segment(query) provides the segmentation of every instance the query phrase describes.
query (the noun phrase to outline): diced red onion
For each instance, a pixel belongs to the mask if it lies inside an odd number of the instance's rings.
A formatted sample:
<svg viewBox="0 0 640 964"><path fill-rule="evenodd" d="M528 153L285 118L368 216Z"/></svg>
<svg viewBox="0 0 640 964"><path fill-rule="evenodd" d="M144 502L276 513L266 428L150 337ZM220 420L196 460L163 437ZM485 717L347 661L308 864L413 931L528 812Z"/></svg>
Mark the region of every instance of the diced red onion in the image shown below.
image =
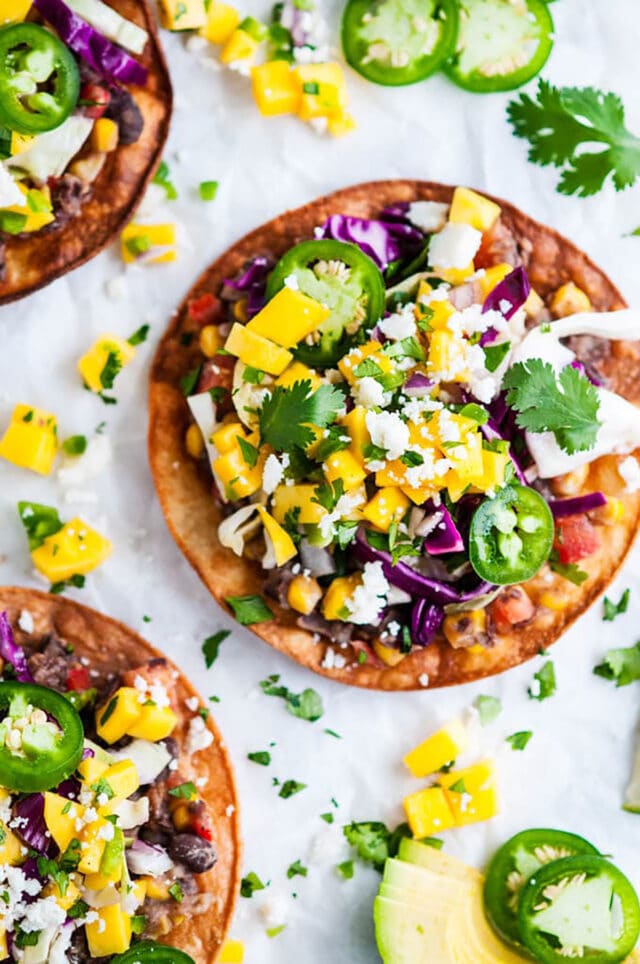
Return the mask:
<svg viewBox="0 0 640 964"><path fill-rule="evenodd" d="M164 849L158 846L149 844L137 838L127 851L126 856L127 865L130 872L139 875L159 876L168 871L175 865Z"/></svg>
<svg viewBox="0 0 640 964"><path fill-rule="evenodd" d="M33 6L56 31L69 48L95 71L110 81L119 81L125 84L145 85L148 73L146 69L125 51L109 40L78 16L61 0L33 0Z"/></svg>
<svg viewBox="0 0 640 964"><path fill-rule="evenodd" d="M40 793L33 793L19 800L15 806L16 814L19 819L19 825L16 829L20 836L29 847L41 854L49 854L53 846L53 841L51 835L47 833L47 828L44 817L44 795Z"/></svg>
<svg viewBox="0 0 640 964"><path fill-rule="evenodd" d="M607 499L603 492L599 491L590 493L575 497L556 500L550 500L548 504L555 518L563 518L568 516L586 513L601 507L607 504Z"/></svg>
<svg viewBox="0 0 640 964"><path fill-rule="evenodd" d="M441 555L447 553L464 551L464 541L454 522L450 512L444 505L435 510L440 516L436 524L427 535L424 542L424 548L429 555Z"/></svg>
<svg viewBox="0 0 640 964"><path fill-rule="evenodd" d="M441 628L444 617L444 613L440 606L432 604L426 599L421 599L414 605L411 616L411 640L415 645L426 646L433 641Z"/></svg>
<svg viewBox="0 0 640 964"><path fill-rule="evenodd" d="M403 393L411 397L421 397L429 394L434 386L434 382L422 373L416 372L409 377L403 388Z"/></svg>
<svg viewBox="0 0 640 964"><path fill-rule="evenodd" d="M11 665L14 669L17 680L21 682L34 682L33 678L27 664L27 658L23 650L15 641L12 629L9 620L7 611L0 614L0 657Z"/></svg>

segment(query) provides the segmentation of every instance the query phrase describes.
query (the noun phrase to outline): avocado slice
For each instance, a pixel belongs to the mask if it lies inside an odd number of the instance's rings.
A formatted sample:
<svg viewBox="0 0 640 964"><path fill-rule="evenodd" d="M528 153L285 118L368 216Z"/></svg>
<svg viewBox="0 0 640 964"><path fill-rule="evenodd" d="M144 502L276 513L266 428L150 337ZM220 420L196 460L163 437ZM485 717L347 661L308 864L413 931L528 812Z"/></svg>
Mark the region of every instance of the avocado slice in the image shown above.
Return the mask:
<svg viewBox="0 0 640 964"><path fill-rule="evenodd" d="M385 964L449 964L446 949L444 928L433 921L427 905L422 908L417 908L395 900L379 896L374 900L374 920L378 950Z"/></svg>
<svg viewBox="0 0 640 964"><path fill-rule="evenodd" d="M114 826L114 836L106 842L100 864L100 874L105 877L113 879L124 860L125 847L123 831L118 827Z"/></svg>

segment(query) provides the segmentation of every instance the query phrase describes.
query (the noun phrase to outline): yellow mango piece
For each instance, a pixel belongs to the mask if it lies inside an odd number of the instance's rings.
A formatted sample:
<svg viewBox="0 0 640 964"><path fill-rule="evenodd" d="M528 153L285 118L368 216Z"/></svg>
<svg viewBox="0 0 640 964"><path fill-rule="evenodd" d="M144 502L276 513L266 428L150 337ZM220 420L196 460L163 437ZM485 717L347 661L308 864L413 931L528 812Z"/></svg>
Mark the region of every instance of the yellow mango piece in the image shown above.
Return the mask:
<svg viewBox="0 0 640 964"><path fill-rule="evenodd" d="M287 591L287 601L289 606L296 611L306 615L312 612L322 596L322 590L317 580L309 576L303 574L299 574L293 578L289 584Z"/></svg>
<svg viewBox="0 0 640 964"><path fill-rule="evenodd" d="M484 233L490 229L501 215L501 208L494 202L472 190L464 187L457 187L454 192L449 214L449 222L467 224Z"/></svg>
<svg viewBox="0 0 640 964"><path fill-rule="evenodd" d="M103 382L111 367L125 367L135 356L137 350L124 339L114 335L102 335L94 344L78 361L77 368L86 386L92 391L98 393L102 392L106 387Z"/></svg>
<svg viewBox="0 0 640 964"><path fill-rule="evenodd" d="M347 90L343 71L341 65L334 62L317 64L308 64L297 66L293 71L301 91L299 114L302 120L307 121L317 117L329 117L343 114L347 104Z"/></svg>
<svg viewBox="0 0 640 964"><path fill-rule="evenodd" d="M146 896L154 900L166 900L170 897L167 885L161 881L150 877L144 877L138 882L144 882L146 889Z"/></svg>
<svg viewBox="0 0 640 964"><path fill-rule="evenodd" d="M130 760L121 760L109 766L101 776L109 785L114 794L114 798L116 803L129 797L139 788L140 784L137 768L134 762Z"/></svg>
<svg viewBox="0 0 640 964"><path fill-rule="evenodd" d="M129 733L129 728L139 718L142 708L139 691L133 687L120 687L108 701L96 711L96 732L101 739L110 744L115 743Z"/></svg>
<svg viewBox="0 0 640 964"><path fill-rule="evenodd" d="M439 491L442 485L437 483L430 487L414 487L406 485L401 486L401 490L410 500L414 505L423 505L425 501Z"/></svg>
<svg viewBox="0 0 640 964"><path fill-rule="evenodd" d="M45 226L53 222L55 218L50 201L50 193L47 187L40 189L30 189L18 181L17 186L25 198L25 204L11 205L1 210L22 216L23 222L20 226L20 232L33 233L38 231Z"/></svg>
<svg viewBox="0 0 640 964"><path fill-rule="evenodd" d="M46 476L51 472L57 449L57 423L55 415L40 409L19 403L14 409L11 422L0 442L0 456L16 465Z"/></svg>
<svg viewBox="0 0 640 964"><path fill-rule="evenodd" d="M483 491L495 489L503 485L506 468L510 460L510 455L491 451L482 448L482 475L478 478L474 479L474 485Z"/></svg>
<svg viewBox="0 0 640 964"><path fill-rule="evenodd" d="M385 665L393 667L399 664L404 659L406 654L398 649L385 645L381 640L377 639L372 642L372 648L376 655Z"/></svg>
<svg viewBox="0 0 640 964"><path fill-rule="evenodd" d="M80 849L80 859L78 865L79 872L86 875L95 874L99 872L101 862L106 842L103 838L99 835L106 825L106 820L99 819L83 828Z"/></svg>
<svg viewBox="0 0 640 964"><path fill-rule="evenodd" d="M292 348L317 329L330 315L330 309L304 294L285 285L247 325L246 329L285 348Z"/></svg>
<svg viewBox="0 0 640 964"><path fill-rule="evenodd" d="M545 303L541 297L534 288L531 288L527 299L522 307L528 317L532 317L537 318L545 308Z"/></svg>
<svg viewBox="0 0 640 964"><path fill-rule="evenodd" d="M85 925L85 930L90 956L97 958L122 953L130 947L132 934L130 918L123 910L120 902L97 909L98 919Z"/></svg>
<svg viewBox="0 0 640 964"><path fill-rule="evenodd" d="M11 136L11 147L10 145L11 156L15 156L25 151L31 147L35 139L35 137L31 135L26 135L20 134L16 131L12 131ZM31 6L31 0L29 0L29 6Z"/></svg>
<svg viewBox="0 0 640 964"><path fill-rule="evenodd" d="M225 345L225 350L239 358L245 364L274 375L280 375L290 363L293 358L292 354L284 348L243 325L234 323Z"/></svg>
<svg viewBox="0 0 640 964"><path fill-rule="evenodd" d="M347 111L340 111L329 116L328 121L328 131L331 136L337 138L342 137L356 130L357 126L356 122L352 114Z"/></svg>
<svg viewBox="0 0 640 964"><path fill-rule="evenodd" d="M420 778L436 772L446 765L456 760L467 748L469 744L468 732L461 720L455 719L429 737L404 757L404 763L415 777Z"/></svg>
<svg viewBox="0 0 640 964"><path fill-rule="evenodd" d="M0 9L0 23L18 22L25 20L32 6L32 0L4 0Z"/></svg>
<svg viewBox="0 0 640 964"><path fill-rule="evenodd" d="M238 444L237 439L240 437L246 440L248 436L244 428L240 422L232 421L223 424L211 437L211 442L220 454L225 454L238 449Z"/></svg>
<svg viewBox="0 0 640 964"><path fill-rule="evenodd" d="M552 313L555 318L563 318L577 313L593 311L593 306L587 294L573 282L568 282L556 290L551 300L550 307Z"/></svg>
<svg viewBox="0 0 640 964"><path fill-rule="evenodd" d="M16 866L25 860L27 855L22 853L23 849L23 845L20 839L5 824L0 822L0 828L4 835L4 839L0 846L0 864L7 864L12 866Z"/></svg>
<svg viewBox="0 0 640 964"><path fill-rule="evenodd" d="M355 590L363 581L358 573L353 575L335 578L326 591L322 604L322 613L325 619L348 621L350 617L346 604L346 600L353 596Z"/></svg>
<svg viewBox="0 0 640 964"><path fill-rule="evenodd" d="M199 29L199 34L214 44L224 44L229 38L241 21L240 13L232 5L211 0L207 12L207 20L205 25Z"/></svg>
<svg viewBox="0 0 640 964"><path fill-rule="evenodd" d="M277 521L267 511L263 506L259 505L258 512L262 520L266 534L270 540L274 551L276 564L278 566L282 566L297 554L297 550L293 541L287 531L281 527Z"/></svg>
<svg viewBox="0 0 640 964"><path fill-rule="evenodd" d="M158 254L154 257L146 254L153 248L172 247L176 246L176 233L175 224L169 223L155 225L145 224L136 224L131 222L123 230L120 235L121 247L121 256L125 263L132 263L140 259L147 263L160 263L164 261L175 260L175 250Z"/></svg>
<svg viewBox="0 0 640 964"><path fill-rule="evenodd" d="M77 837L77 832L75 826L76 819L84 812L84 807L74 801L70 801L66 798L52 792L44 792L44 819L47 827L53 839L61 851L65 851L73 839Z"/></svg>
<svg viewBox="0 0 640 964"><path fill-rule="evenodd" d="M421 839L441 832L455 826L455 819L444 790L440 787L434 786L416 792L406 797L403 802L408 823L414 836Z"/></svg>
<svg viewBox="0 0 640 964"><path fill-rule="evenodd" d="M228 495L229 499L239 499L253 494L261 488L262 482L263 459L259 459L253 467L248 466L239 448L230 451L214 460L212 464L213 471Z"/></svg>
<svg viewBox="0 0 640 964"><path fill-rule="evenodd" d="M243 964L244 960L244 946L242 942L237 940L227 940L223 945L217 960L219 964Z"/></svg>
<svg viewBox="0 0 640 964"><path fill-rule="evenodd" d="M293 361L276 380L275 384L284 387L291 387L295 382L310 381L312 390L315 391L323 384L322 379L315 370L311 369L303 363L298 361Z"/></svg>
<svg viewBox="0 0 640 964"><path fill-rule="evenodd" d="M106 771L110 765L94 756L81 761L77 768L83 782L89 786L93 783L97 782Z"/></svg>
<svg viewBox="0 0 640 964"><path fill-rule="evenodd" d="M362 465L347 448L334 453L324 463L325 475L329 481L333 482L338 479L342 479L345 491L350 491L358 487L364 480L367 474L362 467Z"/></svg>
<svg viewBox="0 0 640 964"><path fill-rule="evenodd" d="M260 112L263 116L273 116L285 114L295 114L299 108L301 97L300 87L288 62L284 60L266 61L260 66L251 69L253 95Z"/></svg>
<svg viewBox="0 0 640 964"><path fill-rule="evenodd" d="M160 0L160 7L161 21L164 28L172 31L191 30L205 27L207 23L207 15L205 7L205 0Z"/></svg>
<svg viewBox="0 0 640 964"><path fill-rule="evenodd" d="M41 893L44 898L53 896L60 907L67 910L80 898L81 892L75 881L75 875L72 875L68 881L64 896L61 892L56 882L52 880L49 881Z"/></svg>
<svg viewBox="0 0 640 964"><path fill-rule="evenodd" d="M375 483L378 488L402 486L406 483L406 466L399 459L391 461L388 461L383 468L376 471L375 479Z"/></svg>
<svg viewBox="0 0 640 964"><path fill-rule="evenodd" d="M362 406L355 406L349 413L341 417L339 421L345 428L351 439L351 451L358 460L364 461L364 450L371 442L370 435L366 425L366 416L367 410Z"/></svg>
<svg viewBox="0 0 640 964"><path fill-rule="evenodd" d="M363 517L381 531L388 532L392 523L400 520L408 509L410 502L409 498L396 486L384 486L376 494L365 506L362 511Z"/></svg>
<svg viewBox="0 0 640 964"><path fill-rule="evenodd" d="M443 381L464 382L469 379L469 372L466 366L465 357L466 346L463 338L446 329L437 329L431 333L429 340L428 369Z"/></svg>
<svg viewBox="0 0 640 964"><path fill-rule="evenodd" d="M501 263L485 268L483 276L477 280L484 300L504 278L514 270L512 265L505 263Z"/></svg>
<svg viewBox="0 0 640 964"><path fill-rule="evenodd" d="M461 269L451 268L437 268L437 275L454 287L463 283L475 273L475 267L472 260L467 266Z"/></svg>
<svg viewBox="0 0 640 964"><path fill-rule="evenodd" d="M497 814L500 809L495 767L493 760L486 760L467 768L450 772L441 776L438 782L445 792L457 826L461 826L489 819ZM460 788L459 792L452 789L456 784Z"/></svg>
<svg viewBox="0 0 640 964"><path fill-rule="evenodd" d="M122 875L122 866L120 866L114 875L104 875L99 872L87 874L84 878L84 887L93 891L100 891L109 886L115 883L119 883Z"/></svg>
<svg viewBox="0 0 640 964"><path fill-rule="evenodd" d="M318 524L325 513L322 506L313 501L316 486L312 484L299 484L294 486L280 485L273 492L272 513L277 522L283 523L288 512L292 512L299 506L300 512L297 518L300 524Z"/></svg>
<svg viewBox="0 0 640 964"><path fill-rule="evenodd" d="M41 546L31 552L31 556L36 569L40 572L52 583L66 581L74 575L83 575L92 571L104 562L112 553L112 545L110 541L91 528L80 519L76 517L65 524L60 531L47 537Z"/></svg>
<svg viewBox="0 0 640 964"><path fill-rule="evenodd" d="M353 372L364 359L369 357L380 351L382 347L381 343L375 341L371 341L353 349L342 358L338 363L338 367L345 380L352 386L358 378Z"/></svg>
<svg viewBox="0 0 640 964"><path fill-rule="evenodd" d="M118 145L119 137L118 124L110 118L102 117L96 120L92 130L90 139L91 147L96 151L102 153L108 153L114 151Z"/></svg>
<svg viewBox="0 0 640 964"><path fill-rule="evenodd" d="M160 707L151 703L141 705L141 713L134 722L130 724L127 731L130 736L155 742L164 739L169 736L177 724L178 720L176 715L170 707Z"/></svg>
<svg viewBox="0 0 640 964"><path fill-rule="evenodd" d="M223 64L230 64L245 60L252 62L255 57L260 45L259 41L243 30L237 27L229 37L224 46L220 55L220 59Z"/></svg>

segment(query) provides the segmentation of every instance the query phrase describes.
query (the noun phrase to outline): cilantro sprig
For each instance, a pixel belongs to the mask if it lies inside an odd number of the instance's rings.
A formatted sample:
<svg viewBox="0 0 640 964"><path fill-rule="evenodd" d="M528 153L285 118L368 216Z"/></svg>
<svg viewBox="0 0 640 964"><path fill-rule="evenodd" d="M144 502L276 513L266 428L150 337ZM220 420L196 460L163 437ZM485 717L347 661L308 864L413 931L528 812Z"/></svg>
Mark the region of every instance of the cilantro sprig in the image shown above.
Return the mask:
<svg viewBox="0 0 640 964"><path fill-rule="evenodd" d="M277 451L290 451L295 448L305 448L314 441L313 427L325 428L335 421L337 415L344 407L345 402L343 393L331 385L321 385L317 390L312 391L311 381L307 379L295 383L289 387L276 386L271 395L266 397L258 413L261 441L268 444Z"/></svg>
<svg viewBox="0 0 640 964"><path fill-rule="evenodd" d="M600 191L610 176L617 192L632 186L640 173L640 139L629 131L625 124L625 110L621 98L613 92L605 93L592 87L556 87L540 78L536 95L523 94L508 104L507 115L516 135L530 142L529 160L543 166L552 165L562 170L557 189L560 193L587 197Z"/></svg>
<svg viewBox="0 0 640 964"><path fill-rule="evenodd" d="M617 687L625 686L640 679L640 641L631 647L611 649L606 652L602 663L594 667L594 674L608 680L615 681Z"/></svg>
<svg viewBox="0 0 640 964"><path fill-rule="evenodd" d="M589 450L594 446L600 424L598 420L599 400L596 389L586 377L577 369L567 366L557 375L552 366L538 358L533 358L515 364L507 373L502 386L508 391L506 403L518 413L516 419L518 426L534 433L552 432L560 447L569 454Z"/></svg>

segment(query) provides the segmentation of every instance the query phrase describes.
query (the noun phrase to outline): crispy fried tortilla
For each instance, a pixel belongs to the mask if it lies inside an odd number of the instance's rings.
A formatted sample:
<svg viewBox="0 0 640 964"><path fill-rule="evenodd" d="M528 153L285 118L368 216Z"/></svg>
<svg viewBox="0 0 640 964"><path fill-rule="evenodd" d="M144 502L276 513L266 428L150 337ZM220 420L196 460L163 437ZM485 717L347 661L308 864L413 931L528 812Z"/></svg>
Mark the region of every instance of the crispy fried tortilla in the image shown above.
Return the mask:
<svg viewBox="0 0 640 964"><path fill-rule="evenodd" d="M214 896L212 907L203 914L190 917L160 940L191 955L197 964L213 964L222 944L233 913L240 877L241 845L238 806L233 770L221 736L209 716L207 724L216 737L211 746L191 758L195 778L206 777L206 784L199 788L199 793L206 803L215 827L214 845L219 858L213 869L196 877L200 890ZM72 644L76 653L89 660L91 669L97 671L96 685L101 686L110 674L136 667L147 660L163 656L139 635L121 623L70 600L34 590L12 587L0 589L0 612L7 610L17 643L29 653L47 634L53 634L63 642ZM185 700L198 695L187 679L177 669L176 692L178 705L183 708ZM34 632L27 634L18 627L18 618L24 609L32 615ZM187 737L188 721L185 715L172 735L182 747Z"/></svg>
<svg viewBox="0 0 640 964"><path fill-rule="evenodd" d="M106 162L92 186L91 194L83 203L77 216L46 229L27 235L7 238L5 246L6 273L0 282L0 305L19 299L39 289L91 259L111 243L132 216L159 163L168 134L172 108L172 87L165 58L159 40L155 17L147 0L105 0L123 16L143 28L150 34L144 52L135 58L149 71L146 86L129 88L144 119L144 127L139 139L131 145L121 145L107 156Z"/></svg>
<svg viewBox="0 0 640 964"><path fill-rule="evenodd" d="M197 324L188 318L187 302L208 292L218 295L223 279L236 275L246 261L261 253L277 258L299 241L313 237L313 229L334 213L375 219L386 205L403 201L428 200L450 202L453 187L421 181L387 181L356 185L284 214L247 235L220 257L198 280L178 310L158 348L151 375L150 398L149 455L158 495L169 527L177 543L218 602L226 609L225 596L260 593L266 576L261 567L221 546L216 535L223 512L212 496L212 477L206 466L188 457L183 440L191 418L179 385L179 379L203 361L196 336L186 345L185 332L197 332ZM273 621L253 627L255 633L279 651L319 673L339 681L369 688L403 690L459 684L498 673L533 657L556 640L604 590L623 563L640 521L640 494L626 495L613 458L602 458L592 464L583 491L599 489L622 498L626 510L622 521L603 530L603 548L580 564L590 575L580 588L545 568L527 584L527 591L539 608L533 621L508 636L500 636L493 647L484 650L454 649L442 638L422 650L414 651L393 669L369 656L365 665L352 661L340 669L324 658L329 644L315 641L311 633L296 626L296 614L268 602L276 614ZM571 280L588 294L596 311L625 308L623 297L603 272L578 248L555 231L536 222L502 200L496 198L502 209L503 238L498 234L496 262L520 257L537 292L546 299L562 284ZM598 369L605 374L614 390L640 405L640 353L636 344L621 342L598 342Z"/></svg>

